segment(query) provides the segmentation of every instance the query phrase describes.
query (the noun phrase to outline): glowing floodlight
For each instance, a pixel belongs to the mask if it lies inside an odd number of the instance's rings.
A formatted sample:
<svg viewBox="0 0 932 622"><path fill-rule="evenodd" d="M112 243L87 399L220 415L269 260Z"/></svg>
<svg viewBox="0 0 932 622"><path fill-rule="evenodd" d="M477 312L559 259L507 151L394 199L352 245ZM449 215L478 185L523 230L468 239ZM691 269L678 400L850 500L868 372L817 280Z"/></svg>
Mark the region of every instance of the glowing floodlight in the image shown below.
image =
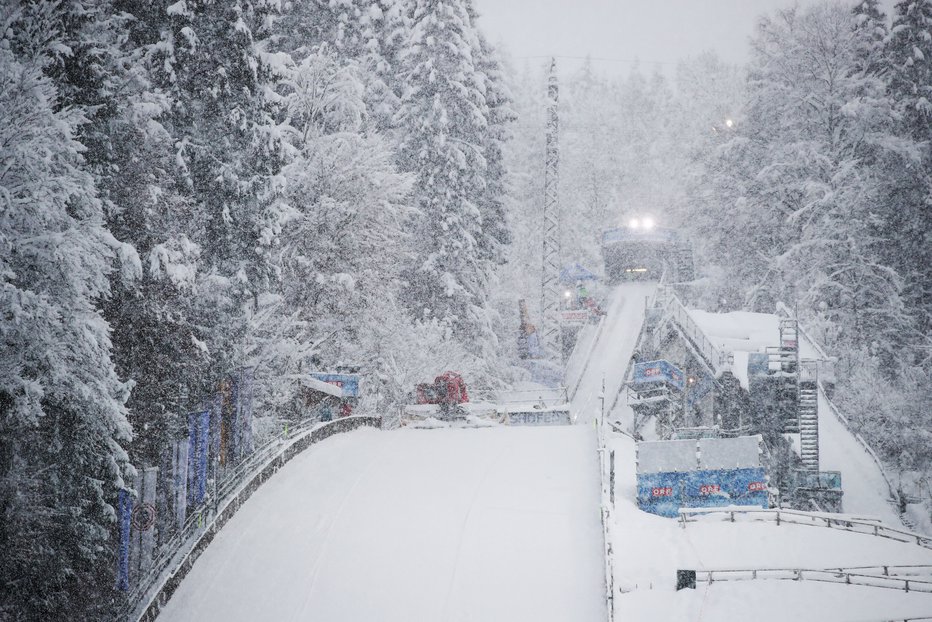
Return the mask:
<svg viewBox="0 0 932 622"><path fill-rule="evenodd" d="M640 226L640 220L636 218L629 220L629 227L633 229L638 229Z"/></svg>
<svg viewBox="0 0 932 622"><path fill-rule="evenodd" d="M643 219L643 227L646 229L651 229L653 228L655 224L653 219L649 217L647 217Z"/></svg>

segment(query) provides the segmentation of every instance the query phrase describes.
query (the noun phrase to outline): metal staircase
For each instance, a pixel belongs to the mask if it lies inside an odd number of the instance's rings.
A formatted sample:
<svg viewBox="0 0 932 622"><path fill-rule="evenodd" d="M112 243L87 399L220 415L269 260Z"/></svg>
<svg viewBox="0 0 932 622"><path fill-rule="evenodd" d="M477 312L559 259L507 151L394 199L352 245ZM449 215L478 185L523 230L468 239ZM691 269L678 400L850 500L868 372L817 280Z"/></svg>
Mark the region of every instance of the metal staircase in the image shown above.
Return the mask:
<svg viewBox="0 0 932 622"><path fill-rule="evenodd" d="M800 371L799 400L798 406L800 435L800 456L804 469L812 471L819 471L819 439L818 416L818 361L807 360L802 362Z"/></svg>
<svg viewBox="0 0 932 622"><path fill-rule="evenodd" d="M776 405L779 410L782 423L782 432L791 434L800 433L799 402L800 402L798 328L797 320L788 318L780 320L780 346L767 348L769 373L778 378L775 397Z"/></svg>

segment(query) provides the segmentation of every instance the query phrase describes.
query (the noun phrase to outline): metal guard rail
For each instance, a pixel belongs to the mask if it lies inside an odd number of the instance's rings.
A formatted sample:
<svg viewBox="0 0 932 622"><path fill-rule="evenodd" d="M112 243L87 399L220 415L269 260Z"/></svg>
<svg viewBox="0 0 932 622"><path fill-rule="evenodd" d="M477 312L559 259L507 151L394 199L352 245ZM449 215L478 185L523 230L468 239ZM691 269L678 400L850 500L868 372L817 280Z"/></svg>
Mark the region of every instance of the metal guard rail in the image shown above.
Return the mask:
<svg viewBox="0 0 932 622"><path fill-rule="evenodd" d="M208 496L202 504L193 508L180 530L176 532L158 548L158 552L151 565L127 596L127 610L120 619L124 618L136 608L171 563L177 558L184 547L216 514L218 505L240 484L245 474L254 471L258 465L264 463L287 442L317 425L322 425L316 421L306 421L278 434L257 449L245 459L224 473L222 480L218 482L216 488L208 491Z"/></svg>
<svg viewBox="0 0 932 622"><path fill-rule="evenodd" d="M932 581L919 580L892 576L864 574L835 569L808 569L799 568L793 569L720 570L696 570L697 579L701 576L706 577L706 582L711 584L716 581L734 581L768 579L773 580L804 580L855 585L920 592L932 593Z"/></svg>
<svg viewBox="0 0 932 622"><path fill-rule="evenodd" d="M657 297L664 310L664 316L672 320L685 338L693 344L697 351L716 376L723 371L727 363L727 358L708 338L673 291L668 288L663 288L663 292Z"/></svg>
<svg viewBox="0 0 932 622"><path fill-rule="evenodd" d="M608 622L614 622L615 617L614 598L614 568L612 534L610 523L612 519L611 488L613 482L607 471L606 465L610 451L606 443L605 426L596 423L599 460L600 482L600 514L603 537L604 554L605 592Z"/></svg>
<svg viewBox="0 0 932 622"><path fill-rule="evenodd" d="M774 520L778 526L783 522L806 526L824 526L829 528L836 527L846 531L881 537L905 543L914 543L925 548L932 549L932 537L917 533L893 528L868 520L785 509L744 508L733 506L720 508L683 508L679 510L681 525L684 529L687 523L699 516L715 514L727 514L729 520L733 523L736 513L760 518L760 520Z"/></svg>
<svg viewBox="0 0 932 622"><path fill-rule="evenodd" d="M255 491L287 462L312 445L333 435L366 426L380 428L382 420L379 416L349 416L321 424L309 423L273 439L240 464L218 487L218 495L212 507L208 502L186 520L184 528L162 547L167 553L154 561L142 593L135 594L136 599L130 601L131 607L121 619L136 619L140 622L153 622L200 555L217 533ZM173 568L154 594L148 595L169 567ZM146 595L146 602L138 616L136 615Z"/></svg>
<svg viewBox="0 0 932 622"><path fill-rule="evenodd" d="M572 388L571 393L568 397L573 400L585 376L591 362L593 352L601 337L605 322L607 316L601 316L599 320L596 330L587 350L582 368L578 374L576 380L572 384ZM576 352L575 347L571 356Z"/></svg>

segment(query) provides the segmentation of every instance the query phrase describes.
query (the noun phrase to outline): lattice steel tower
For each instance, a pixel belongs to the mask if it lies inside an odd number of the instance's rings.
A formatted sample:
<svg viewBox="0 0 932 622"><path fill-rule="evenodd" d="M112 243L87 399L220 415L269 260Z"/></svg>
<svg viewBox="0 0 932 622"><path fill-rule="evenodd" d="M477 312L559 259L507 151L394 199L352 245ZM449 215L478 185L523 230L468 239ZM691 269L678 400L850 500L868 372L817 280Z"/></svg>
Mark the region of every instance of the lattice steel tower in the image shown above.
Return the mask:
<svg viewBox="0 0 932 622"><path fill-rule="evenodd" d="M546 164L544 180L542 277L542 313L541 344L548 358L558 360L561 356L560 331L560 321L561 290L559 281L560 265L560 251L559 234L560 214L558 196L559 166L559 132L558 99L559 92L555 59L552 59L548 83L548 101L546 147Z"/></svg>

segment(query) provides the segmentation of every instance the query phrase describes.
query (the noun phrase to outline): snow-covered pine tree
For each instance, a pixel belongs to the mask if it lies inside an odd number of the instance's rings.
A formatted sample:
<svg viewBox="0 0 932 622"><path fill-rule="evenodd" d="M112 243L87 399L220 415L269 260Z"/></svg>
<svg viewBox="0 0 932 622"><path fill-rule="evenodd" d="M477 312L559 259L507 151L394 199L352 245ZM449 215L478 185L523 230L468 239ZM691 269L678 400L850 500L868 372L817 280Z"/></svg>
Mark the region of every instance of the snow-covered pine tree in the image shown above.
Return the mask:
<svg viewBox="0 0 932 622"><path fill-rule="evenodd" d="M114 359L121 376L134 383L128 403L129 417L136 434L129 452L136 466L157 466L170 441L178 437L181 424L180 411L192 406L181 399L189 382L199 376L202 352L191 338L210 321L211 311L207 305L198 305L194 295L200 248L193 242L199 229L197 204L188 195L188 188L175 173L175 142L161 121L170 114L171 100L154 82L155 60L164 44L161 36L169 19L163 4L136 0L116 0L114 8L127 16L120 21L121 50L107 70L123 86L108 97L109 115L93 117L109 148L97 156L97 183L105 201L108 226L117 238L133 247L142 259L142 273L130 283L115 283L112 296L103 307L112 328Z"/></svg>
<svg viewBox="0 0 932 622"><path fill-rule="evenodd" d="M327 45L338 51L342 58L355 60L363 70L361 76L365 85L369 121L373 127L383 131L392 127L401 87L396 69L398 53L407 39L408 0L342 0L336 3L325 0L305 0L286 5L275 27L274 47L300 59L308 55L310 51L322 45Z"/></svg>
<svg viewBox="0 0 932 622"><path fill-rule="evenodd" d="M881 72L885 69L882 57L884 49L884 43L888 35L887 18L880 6L879 0L862 0L852 9L855 17L854 27L857 33L855 46L860 70L876 74Z"/></svg>
<svg viewBox="0 0 932 622"><path fill-rule="evenodd" d="M397 325L398 319L385 316L397 312L398 271L407 249L411 211L406 205L411 179L395 170L393 154L384 137L365 130L367 115L363 71L356 61L344 59L334 47L324 44L292 63L280 67L280 99L289 138L289 159L281 174L285 182L280 211L282 218L265 234L278 240L274 253L274 265L278 274L276 296L267 298L266 305L279 305L292 324L269 323L276 336L268 341L278 360L269 360L268 352L260 354L266 361L265 367L284 377L315 362L328 368L344 363L363 367L363 373L375 374L370 365L374 351L381 346L372 339L384 324ZM274 399L287 399L287 387L283 384Z"/></svg>
<svg viewBox="0 0 932 622"><path fill-rule="evenodd" d="M711 52L679 63L676 72L676 97L671 107L672 115L670 133L675 145L668 156L682 183L682 200L672 203L674 221L690 236L703 279L690 293L698 308L727 311L741 305L744 299L743 282L730 277L731 272L755 256L755 252L746 248L747 243L754 244L751 239L719 233L733 227L740 210L732 205L734 198L727 183L718 183L724 179L733 180L735 172L720 151L721 145L729 143L742 123L741 112L745 107L746 77L743 68L726 63Z"/></svg>
<svg viewBox="0 0 932 622"><path fill-rule="evenodd" d="M913 341L918 347L911 348L915 355L915 362L928 366L932 364L932 273L927 267L932 264L932 236L929 225L932 202L932 0L902 0L895 5L893 24L885 49L890 93L902 118L898 133L925 145L920 163L906 162L888 171L896 178L890 184L890 207L884 229L889 259L905 279L904 297L907 307L916 320L916 330Z"/></svg>
<svg viewBox="0 0 932 622"><path fill-rule="evenodd" d="M400 55L400 70L406 86L397 117L401 136L399 163L401 169L417 174L415 197L420 214L414 233L418 243L406 276L409 284L405 293L405 302L416 316L422 319L436 318L450 324L459 339L474 346L488 337L488 324L485 307L491 268L482 256L486 233L480 207L486 187L487 164L483 147L489 124L485 76L478 70L475 52L479 47L476 32L462 0L419 0L414 7L412 30L408 46Z"/></svg>
<svg viewBox="0 0 932 622"><path fill-rule="evenodd" d="M513 107L520 121L513 126L511 139L505 144L504 157L510 180L508 195L508 221L514 239L506 251L508 263L502 271L502 290L509 293L508 308L501 310L510 314L514 331L518 331L516 299L531 300L531 312L535 317L539 316L541 269L542 229L540 215L543 190L541 170L545 160L544 147L545 127L544 112L546 108L544 97L546 80L541 72L526 61L520 69L506 64L506 80L513 99Z"/></svg>
<svg viewBox="0 0 932 622"><path fill-rule="evenodd" d="M124 405L130 387L119 380L111 360L109 328L96 306L109 295L109 279L121 246L105 227L103 207L81 154L85 149L76 139L85 120L80 107L68 107L47 75L68 51L62 40L63 19L75 4L35 3L8 5L0 14L0 142L4 146L0 174L0 329L3 339L0 348L0 586L0 617L12 620L99 620L107 603L101 596L112 582L110 531L115 515L111 502L132 471L122 445L131 439Z"/></svg>
<svg viewBox="0 0 932 622"><path fill-rule="evenodd" d="M483 232L479 242L480 259L487 267L491 279L487 289L486 316L495 337L484 342L484 348L475 352L497 369L502 369L507 351L502 345L514 343L502 320L502 311L510 315L514 314L514 303L503 309L493 306L490 299L500 289L500 276L506 261L506 250L513 240L510 224L507 217L507 203L510 186L509 176L505 161L504 150L511 138L514 124L517 118L512 106L512 99L497 50L490 44L481 31L477 31L478 48L474 52L477 70L484 76L486 91L485 99L488 111L486 131L482 135L481 141L485 162L484 185L477 205L481 216ZM471 2L467 2L467 11L474 25L478 17Z"/></svg>
<svg viewBox="0 0 932 622"><path fill-rule="evenodd" d="M754 42L749 107L732 149L737 158L729 163L742 183L735 203L748 212L742 235L757 242L756 256L770 259L745 275L750 279L750 299L768 311L773 297L797 301L804 316L823 322L829 346L856 347L868 342L883 341L887 332L899 330L905 320L899 306L899 278L880 260L878 235L871 216L876 207L876 181L863 161L878 149L908 148L889 139L894 112L880 80L858 69L859 32L853 29L853 15L842 6L825 4L802 11L788 9L762 21Z"/></svg>
<svg viewBox="0 0 932 622"><path fill-rule="evenodd" d="M152 262L167 258L165 269L181 275L188 266L196 265L195 288L188 293L203 312L203 323L189 336L202 352L201 375L188 380L191 396L204 396L226 372L248 363L246 352L254 347L250 318L256 317L258 300L271 288L270 254L276 240L262 235L279 217L275 201L282 158L280 129L273 120L269 96L274 80L263 49L274 2L239 0L224 2L188 0L172 3L161 0L162 10L142 13L154 21L140 27L160 32L160 41L152 48L153 81L170 100L170 111L159 118L174 144L173 171L175 186L191 207L184 234L167 239ZM171 270L177 261L182 271Z"/></svg>
<svg viewBox="0 0 932 622"><path fill-rule="evenodd" d="M620 106L620 92L605 77L596 74L591 61L587 59L579 69L565 83L561 114L563 125L561 140L561 181L560 186L562 213L561 244L565 261L578 261L591 268L597 268L601 262L599 251L602 229L619 220L619 187L623 181L619 165L629 151L630 144L620 139L624 120L629 118L630 110Z"/></svg>

